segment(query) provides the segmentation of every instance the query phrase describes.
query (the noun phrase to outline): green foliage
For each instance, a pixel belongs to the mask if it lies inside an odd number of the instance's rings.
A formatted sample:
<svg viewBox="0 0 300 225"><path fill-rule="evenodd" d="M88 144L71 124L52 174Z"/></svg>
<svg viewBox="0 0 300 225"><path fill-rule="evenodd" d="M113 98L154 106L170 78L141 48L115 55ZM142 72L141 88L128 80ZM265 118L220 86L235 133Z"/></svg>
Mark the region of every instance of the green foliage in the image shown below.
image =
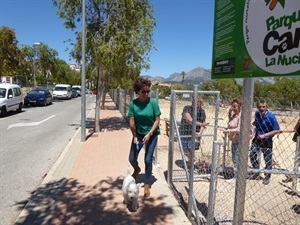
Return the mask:
<svg viewBox="0 0 300 225"><path fill-rule="evenodd" d="M204 82L200 87L200 90L206 91L210 91L214 90L214 86L212 82L209 82L208 81Z"/></svg>
<svg viewBox="0 0 300 225"><path fill-rule="evenodd" d="M273 98L274 96L274 99L280 99L280 102L283 106L284 104L288 104L291 102L299 101L300 99L300 79L290 79L286 77L282 77L278 79L277 78L274 84L272 86L270 93Z"/></svg>
<svg viewBox="0 0 300 225"><path fill-rule="evenodd" d="M223 95L227 95L231 96L240 97L242 94L242 90L239 85L238 85L234 79L220 79L210 82L204 82L200 88L200 90L211 91L220 91L220 94Z"/></svg>
<svg viewBox="0 0 300 225"><path fill-rule="evenodd" d="M18 68L18 62L19 50L17 46L18 44L14 30L6 26L0 28L0 76L5 75L9 76L11 75L15 75Z"/></svg>
<svg viewBox="0 0 300 225"><path fill-rule="evenodd" d="M221 90L220 91L222 95L241 96L242 93L240 93L238 86L235 80L233 79L221 79L214 81L214 85L217 90Z"/></svg>
<svg viewBox="0 0 300 225"><path fill-rule="evenodd" d="M100 1L86 0L86 58L88 63L94 65L94 69L98 71L96 74L101 77L101 84L108 88L111 86L129 86L131 82L126 82L137 78L143 68L149 68L149 52L152 48L153 42L153 30L155 26L155 20L153 16L153 6L146 0L122 0L118 1L112 0L104 0ZM73 1L57 0L53 0L54 5L58 7L58 13L59 17L65 19L64 24L66 28L75 29L81 19L81 10L82 4L80 0ZM82 33L78 32L72 55L79 62L81 59Z"/></svg>
<svg viewBox="0 0 300 225"><path fill-rule="evenodd" d="M175 83L171 85L171 89L174 90L185 90L185 88L186 90L185 85L179 83Z"/></svg>
<svg viewBox="0 0 300 225"><path fill-rule="evenodd" d="M171 93L171 88L168 86L163 85L159 85L159 83L155 83L157 84L153 84L151 88L153 90L157 90L158 88L159 94L160 97L164 97L170 95Z"/></svg>

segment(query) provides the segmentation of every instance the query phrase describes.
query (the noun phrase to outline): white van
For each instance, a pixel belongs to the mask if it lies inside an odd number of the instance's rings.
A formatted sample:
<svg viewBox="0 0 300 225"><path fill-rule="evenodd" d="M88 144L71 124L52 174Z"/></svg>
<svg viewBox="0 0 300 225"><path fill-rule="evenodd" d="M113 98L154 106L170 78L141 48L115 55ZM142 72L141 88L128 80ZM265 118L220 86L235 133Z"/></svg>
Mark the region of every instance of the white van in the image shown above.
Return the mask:
<svg viewBox="0 0 300 225"><path fill-rule="evenodd" d="M71 99L72 94L72 90L70 85L66 84L58 84L54 87L52 97L53 95L53 99Z"/></svg>
<svg viewBox="0 0 300 225"><path fill-rule="evenodd" d="M22 111L23 103L23 98L21 89L19 85L8 83L0 83L0 114L2 117L6 115L8 111L17 110L15 111L20 112Z"/></svg>

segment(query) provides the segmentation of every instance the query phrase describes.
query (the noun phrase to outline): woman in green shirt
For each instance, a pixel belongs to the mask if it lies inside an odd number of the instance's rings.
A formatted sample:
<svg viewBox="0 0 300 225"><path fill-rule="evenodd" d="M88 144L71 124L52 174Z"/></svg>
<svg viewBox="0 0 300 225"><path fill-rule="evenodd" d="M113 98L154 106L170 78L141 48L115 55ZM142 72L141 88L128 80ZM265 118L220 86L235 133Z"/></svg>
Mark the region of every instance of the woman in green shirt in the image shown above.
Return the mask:
<svg viewBox="0 0 300 225"><path fill-rule="evenodd" d="M161 112L157 100L149 97L150 90L151 84L150 80L140 77L135 83L133 87L136 94L138 94L138 98L137 98L130 102L128 114L130 127L133 137L130 149L129 160L130 163L134 169L132 176L136 179L141 170L138 164L138 156L144 144L146 147L144 160L145 164L145 175L144 196L149 198L150 194L150 185L152 170L153 155L157 144L158 135L160 134L159 126L160 122L160 118Z"/></svg>

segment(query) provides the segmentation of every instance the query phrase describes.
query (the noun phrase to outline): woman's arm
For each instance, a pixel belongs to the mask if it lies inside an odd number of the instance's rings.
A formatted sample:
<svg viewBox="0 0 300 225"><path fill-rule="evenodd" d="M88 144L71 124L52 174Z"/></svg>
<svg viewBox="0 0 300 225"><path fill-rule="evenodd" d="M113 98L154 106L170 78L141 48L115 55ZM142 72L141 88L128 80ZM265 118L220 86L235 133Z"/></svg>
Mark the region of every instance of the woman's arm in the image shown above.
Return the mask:
<svg viewBox="0 0 300 225"><path fill-rule="evenodd" d="M190 124L194 123L193 122L193 119L190 114L191 113L185 112L183 115L185 120ZM202 123L198 121L196 121L196 126L204 127L208 125L209 123L204 122Z"/></svg>
<svg viewBox="0 0 300 225"><path fill-rule="evenodd" d="M157 129L159 127L160 121L160 116L156 116L156 117L151 129L148 134L145 135L143 139L143 144L147 143L153 134Z"/></svg>
<svg viewBox="0 0 300 225"><path fill-rule="evenodd" d="M160 122L160 116L156 116L154 123L149 133L150 135L151 137L155 131L156 131L159 126Z"/></svg>
<svg viewBox="0 0 300 225"><path fill-rule="evenodd" d="M134 117L129 117L129 123L130 129L132 133L133 137L133 141L135 144L138 143L137 137L136 134L136 130L135 121Z"/></svg>

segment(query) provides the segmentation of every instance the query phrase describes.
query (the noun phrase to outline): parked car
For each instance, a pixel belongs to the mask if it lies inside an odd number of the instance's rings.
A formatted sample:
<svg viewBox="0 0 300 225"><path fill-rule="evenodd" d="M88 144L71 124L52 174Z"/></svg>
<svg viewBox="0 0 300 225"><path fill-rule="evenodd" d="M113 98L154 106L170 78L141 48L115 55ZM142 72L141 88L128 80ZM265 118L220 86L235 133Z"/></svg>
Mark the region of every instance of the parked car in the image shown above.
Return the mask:
<svg viewBox="0 0 300 225"><path fill-rule="evenodd" d="M71 99L72 92L71 87L70 85L66 84L58 84L54 87L53 94L53 99Z"/></svg>
<svg viewBox="0 0 300 225"><path fill-rule="evenodd" d="M76 90L72 88L72 92L71 97L73 98L77 98L79 96L77 90Z"/></svg>
<svg viewBox="0 0 300 225"><path fill-rule="evenodd" d="M93 93L91 90L87 89L85 91L86 94L92 95Z"/></svg>
<svg viewBox="0 0 300 225"><path fill-rule="evenodd" d="M170 101L171 99L171 95L169 95L165 97L165 101L166 100ZM178 96L176 95L175 94L175 99L178 100Z"/></svg>
<svg viewBox="0 0 300 225"><path fill-rule="evenodd" d="M0 86L0 115L5 117L8 111L16 110L17 112L21 112L22 110L23 102L23 98L21 89L19 85L8 83L1 83Z"/></svg>
<svg viewBox="0 0 300 225"><path fill-rule="evenodd" d="M81 86L75 85L72 86L72 92L73 90L77 92L77 97L80 96L81 96Z"/></svg>
<svg viewBox="0 0 300 225"><path fill-rule="evenodd" d="M25 106L32 105L30 106L35 105L35 106L40 105L44 106L52 104L53 100L52 96L49 90L47 89L34 89L27 93L27 94L24 98L24 104Z"/></svg>

